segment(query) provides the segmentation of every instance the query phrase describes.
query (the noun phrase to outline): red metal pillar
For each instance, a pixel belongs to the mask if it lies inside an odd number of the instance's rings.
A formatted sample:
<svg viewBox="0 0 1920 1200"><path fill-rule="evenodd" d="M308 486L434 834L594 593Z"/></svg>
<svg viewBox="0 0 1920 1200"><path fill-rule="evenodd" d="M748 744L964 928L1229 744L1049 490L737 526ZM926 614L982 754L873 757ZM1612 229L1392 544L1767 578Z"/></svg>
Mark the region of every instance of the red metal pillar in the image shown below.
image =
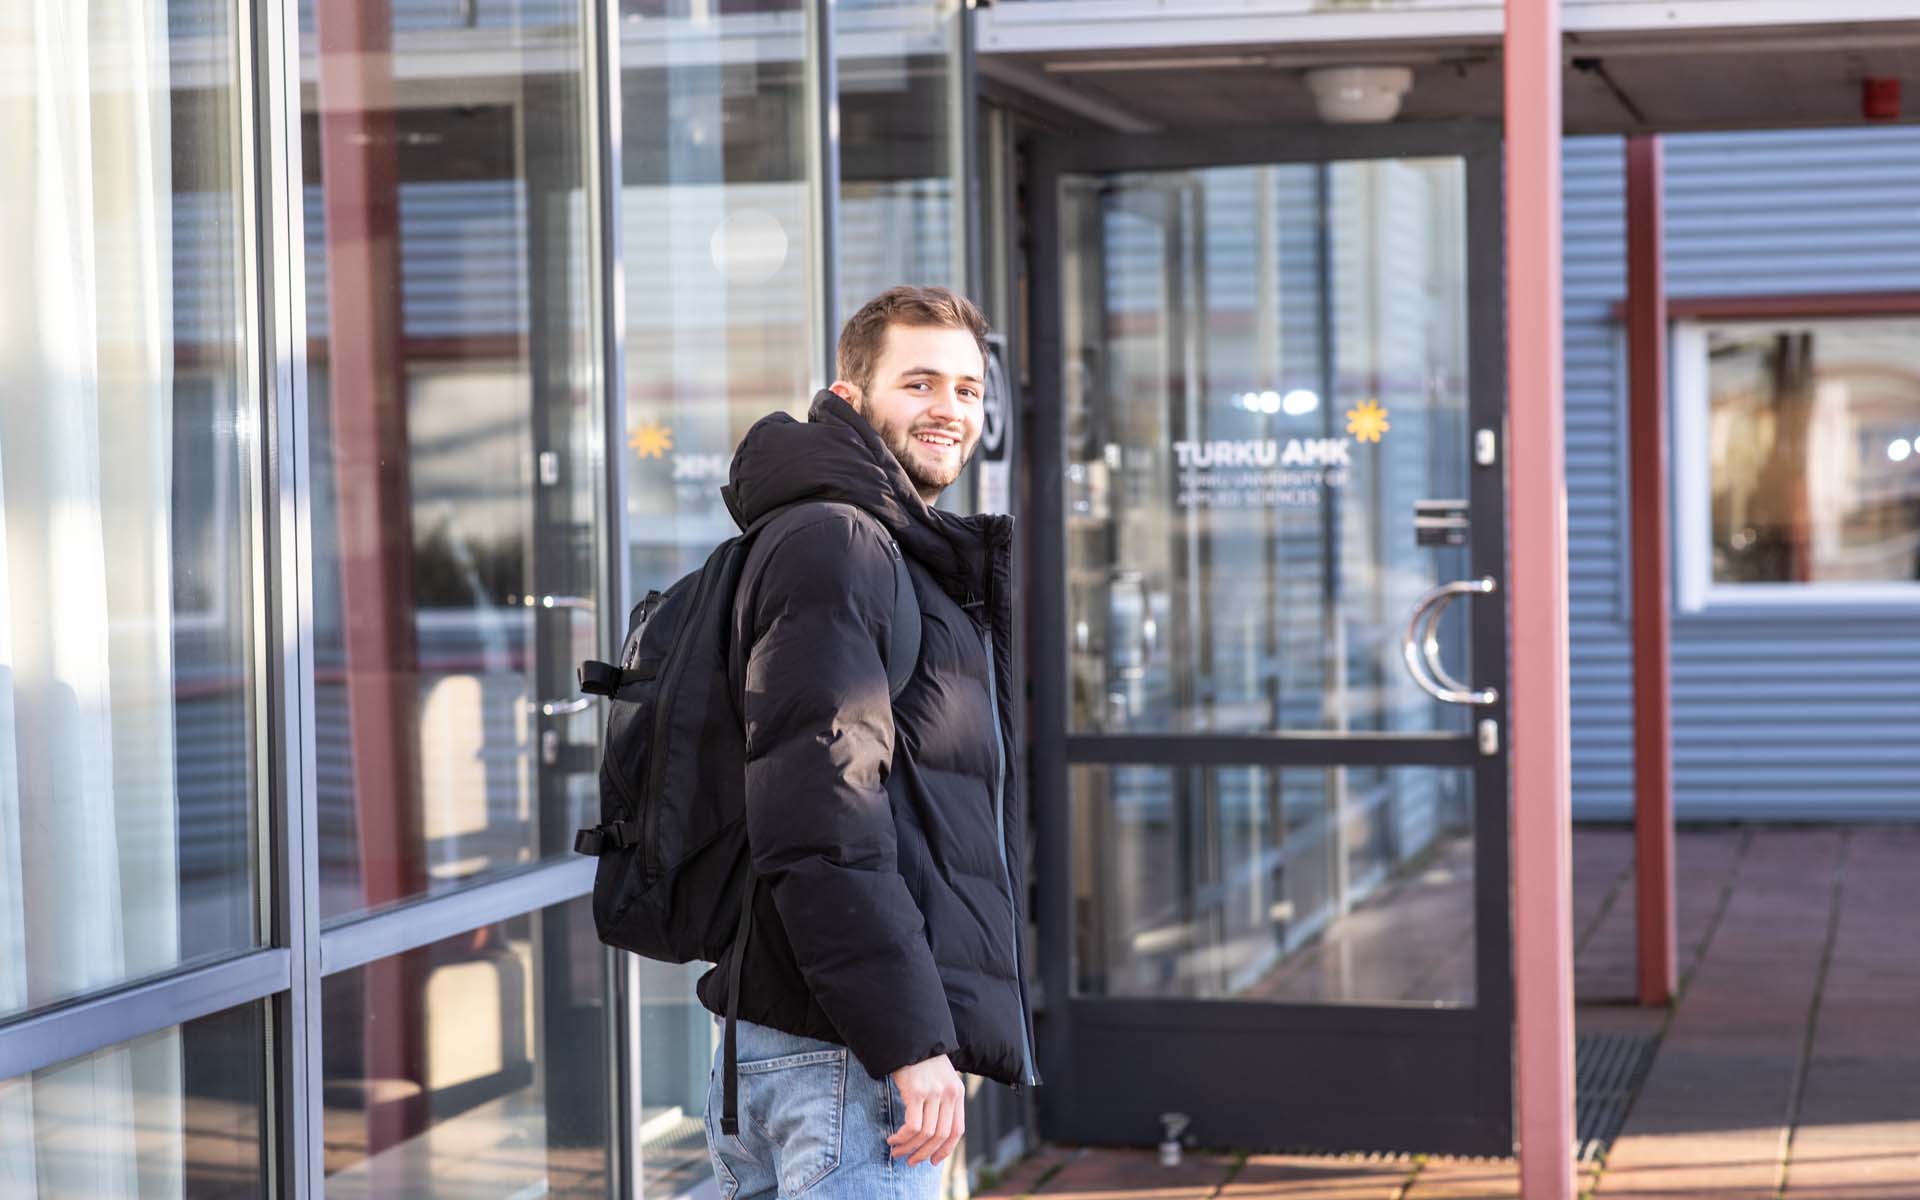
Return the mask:
<svg viewBox="0 0 1920 1200"><path fill-rule="evenodd" d="M316 5L318 119L328 293L327 375L330 400L354 804L364 902L372 907L421 893L426 882L418 786L418 654L413 580L414 556L402 334L398 162L389 0L327 0ZM417 1095L424 1038L419 954L407 954L365 966L362 1045L369 1155L418 1133L425 1110Z"/></svg>
<svg viewBox="0 0 1920 1200"><path fill-rule="evenodd" d="M1643 1005L1665 1006L1677 991L1674 835L1671 740L1670 661L1669 461L1667 427L1667 313L1663 253L1662 148L1657 135L1629 137L1626 148L1628 269L1626 315L1629 356L1629 438L1633 595L1637 969L1638 997Z"/></svg>
<svg viewBox="0 0 1920 1200"><path fill-rule="evenodd" d="M1512 725L1515 1023L1517 1122L1522 1193L1528 1200L1571 1200L1575 1196L1568 577L1564 434L1562 243L1561 203L1562 51L1558 0L1507 0L1504 48L1507 197L1509 428L1507 455L1511 519Z"/></svg>

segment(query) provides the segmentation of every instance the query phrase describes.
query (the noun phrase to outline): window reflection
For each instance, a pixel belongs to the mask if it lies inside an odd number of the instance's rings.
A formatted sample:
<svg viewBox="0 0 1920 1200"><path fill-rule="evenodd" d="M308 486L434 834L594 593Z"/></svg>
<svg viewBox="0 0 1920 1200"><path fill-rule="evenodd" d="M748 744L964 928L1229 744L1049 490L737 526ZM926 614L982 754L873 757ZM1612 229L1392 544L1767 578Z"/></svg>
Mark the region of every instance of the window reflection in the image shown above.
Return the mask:
<svg viewBox="0 0 1920 1200"><path fill-rule="evenodd" d="M126 2L115 19L81 19L53 0L9 5L0 44L9 71L0 122L9 165L0 178L0 435L0 1018L257 943L257 853L253 560L257 406L244 371L240 215L244 182L235 176L238 96L234 5L206 2L191 23L170 24L166 4Z"/></svg>
<svg viewBox="0 0 1920 1200"><path fill-rule="evenodd" d="M540 704L574 696L573 665L594 651L597 417L590 387L579 6L560 3L329 0L303 13L308 310L322 909L331 918L433 892L570 850L570 832L592 808L593 713L541 715Z"/></svg>
<svg viewBox="0 0 1920 1200"><path fill-rule="evenodd" d="M703 562L714 544L737 531L719 496L736 444L755 420L778 409L803 417L821 354L810 246L816 235L808 183L807 24L801 0L628 0L622 5L623 235L627 291L626 387L628 438L621 448L632 595L663 587ZM641 1012L640 1151L647 1195L680 1195L711 1179L703 1121L711 1054L712 1020L694 998L693 983L706 967L639 963Z"/></svg>
<svg viewBox="0 0 1920 1200"><path fill-rule="evenodd" d="M811 315L817 293L808 247L814 235L807 180L806 20L800 0L713 4L700 0L655 0L623 5L623 244L627 293L626 383L627 443L613 449L622 465L633 596L664 586L703 561L714 544L736 531L719 495L734 448L753 421L777 409L804 415L821 346Z"/></svg>
<svg viewBox="0 0 1920 1200"><path fill-rule="evenodd" d="M266 1037L263 1007L247 1004L0 1083L0 1176L8 1200L142 1200L149 1197L184 1196L207 1200L246 1200L266 1194Z"/></svg>
<svg viewBox="0 0 1920 1200"><path fill-rule="evenodd" d="M1466 496L1465 175L1459 160L1437 159L1144 172L1069 178L1063 198L1067 525L1071 719L1074 729L1095 732L1391 731L1460 728L1466 713L1419 692L1401 664L1402 627L1425 589L1467 573L1464 549L1420 545L1413 530L1416 501ZM1465 671L1465 606L1455 606L1439 628L1446 663Z"/></svg>
<svg viewBox="0 0 1920 1200"><path fill-rule="evenodd" d="M705 1139L706 1100L714 1049L719 1035L714 1019L693 995L694 984L707 969L705 962L681 966L639 961L641 1054L641 1151L645 1196L674 1197L690 1193L714 1177Z"/></svg>
<svg viewBox="0 0 1920 1200"><path fill-rule="evenodd" d="M609 1057L605 1037L603 953L595 937L589 903L584 899L512 919L327 978L323 984L326 1192L329 1197L513 1197L537 1195L601 1198L611 1193L606 1161Z"/></svg>
<svg viewBox="0 0 1920 1200"><path fill-rule="evenodd" d="M1472 1004L1474 997L1474 883L1470 777L1466 771L1432 768L1220 769L1078 766L1072 769L1076 990L1088 995L1317 1003Z"/></svg>
<svg viewBox="0 0 1920 1200"><path fill-rule="evenodd" d="M1706 330L1713 573L1715 582L1870 582L1920 579L1920 317L1889 320L1842 320L1714 325Z"/></svg>
<svg viewBox="0 0 1920 1200"><path fill-rule="evenodd" d="M636 596L697 567L713 544L735 531L718 494L737 442L754 420L776 409L804 415L828 332L837 331L838 323L877 292L899 283L964 286L964 240L952 182L958 167L952 62L960 8L949 0L864 0L836 5L842 167L838 313L832 331L822 331L809 249L816 238L807 174L811 116L806 102L806 61L811 42L802 0L627 0L622 5L623 251L627 278L625 487L632 584Z"/></svg>
<svg viewBox="0 0 1920 1200"><path fill-rule="evenodd" d="M961 150L952 121L958 105L954 59L964 7L953 0L838 0L836 46L841 137L840 290L838 319L845 320L871 297L897 284L967 288L966 248L956 180L962 178Z"/></svg>

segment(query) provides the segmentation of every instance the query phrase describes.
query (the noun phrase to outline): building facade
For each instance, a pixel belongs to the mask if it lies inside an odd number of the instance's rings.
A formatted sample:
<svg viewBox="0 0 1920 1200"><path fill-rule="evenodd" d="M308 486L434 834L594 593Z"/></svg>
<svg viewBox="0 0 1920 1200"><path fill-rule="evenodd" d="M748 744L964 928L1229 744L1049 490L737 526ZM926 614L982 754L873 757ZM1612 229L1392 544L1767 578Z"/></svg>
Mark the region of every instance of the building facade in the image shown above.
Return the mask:
<svg viewBox="0 0 1920 1200"><path fill-rule="evenodd" d="M18 169L1 202L8 220L0 647L0 974L0 1192L14 1196L679 1194L710 1178L701 1134L711 1026L691 997L697 971L615 959L597 943L572 830L598 821L597 715L572 672L624 631L624 597L694 567L729 527L715 491L735 441L760 414L803 407L825 371L828 330L882 280L967 285L960 14L945 3L843 3L833 38L794 3L369 0L54 2L17 5L0 34L11 75L0 109Z"/></svg>
<svg viewBox="0 0 1920 1200"><path fill-rule="evenodd" d="M1674 614L1672 664L1675 807L1682 820L1910 820L1920 813L1920 748L1902 733L1920 712L1920 693L1911 668L1920 658L1912 441L1920 250L1909 221L1920 185L1910 127L1668 134L1666 263L1674 313L1671 380ZM1624 155L1620 138L1571 138L1566 146L1568 475L1572 574L1575 814L1586 819L1623 819L1632 810L1632 737L1624 338L1617 308L1625 294ZM1828 390L1804 437L1827 442L1819 458L1802 449L1803 469L1761 484L1753 446L1743 451L1725 441L1736 422L1732 383L1715 388L1709 363L1737 361L1736 344L1807 338ZM1827 548L1792 566L1735 550L1730 503L1754 503L1753 491L1808 486L1806 523ZM1778 403L1770 397L1738 416L1737 424L1770 429Z"/></svg>
<svg viewBox="0 0 1920 1200"><path fill-rule="evenodd" d="M1429 589L1499 574L1497 325L1498 136L1437 113L1352 136L1310 130L1264 151L1138 128L1108 93L1051 82L981 37L985 15L949 0L30 0L0 26L0 126L13 160L0 195L0 833L0 1192L28 1197L711 1195L703 1138L713 1026L691 995L701 968L642 963L598 945L572 830L597 820L597 715L572 670L619 639L629 600L694 568L732 527L716 491L746 427L828 382L838 322L891 283L946 284L977 296L998 330L988 446L949 504L1022 516L1026 749L1036 801L1042 1051L1064 1064L1051 1107L988 1085L974 1095L969 1163L1002 1164L1039 1135L1151 1142L1187 1067L1219 1049L1169 1013L1264 1007L1337 1057L1390 1033L1457 1058L1463 1090L1408 1101L1472 1114L1455 1127L1352 1118L1300 1136L1324 1145L1496 1145L1508 1134L1504 716L1498 612L1476 591L1449 617ZM1676 134L1669 141L1677 801L1683 819L1910 819L1918 816L1920 473L1920 183L1911 128ZM1616 820L1632 807L1620 139L1590 135L1566 143L1567 357L1576 813ZM1160 1028L1167 1074L1137 1088L1094 1047L1132 1044ZM1126 16L1080 3L1089 48ZM1217 1112L1194 1110L1200 1132L1233 1140Z"/></svg>

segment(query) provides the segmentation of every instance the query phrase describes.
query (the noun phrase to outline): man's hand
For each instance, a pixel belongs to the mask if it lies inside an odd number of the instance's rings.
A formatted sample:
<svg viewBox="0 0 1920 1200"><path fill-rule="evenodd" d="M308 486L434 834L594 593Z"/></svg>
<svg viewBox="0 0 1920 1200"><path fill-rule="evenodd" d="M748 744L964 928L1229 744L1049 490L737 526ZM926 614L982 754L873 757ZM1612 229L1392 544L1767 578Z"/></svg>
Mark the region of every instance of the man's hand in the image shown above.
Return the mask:
<svg viewBox="0 0 1920 1200"><path fill-rule="evenodd" d="M895 1071L891 1076L905 1103L905 1123L887 1139L893 1157L908 1156L908 1166L915 1166L927 1161L939 1166L952 1154L964 1132L965 1089L961 1078L945 1054Z"/></svg>

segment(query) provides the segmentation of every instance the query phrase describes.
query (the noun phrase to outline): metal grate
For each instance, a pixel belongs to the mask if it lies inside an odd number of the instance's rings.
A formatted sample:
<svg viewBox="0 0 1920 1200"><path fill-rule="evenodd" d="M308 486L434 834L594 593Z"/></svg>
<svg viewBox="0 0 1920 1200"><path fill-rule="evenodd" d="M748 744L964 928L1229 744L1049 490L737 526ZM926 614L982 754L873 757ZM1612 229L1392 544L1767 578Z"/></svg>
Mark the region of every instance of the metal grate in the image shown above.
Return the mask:
<svg viewBox="0 0 1920 1200"><path fill-rule="evenodd" d="M1576 1129L1580 1162L1592 1162L1607 1150L1623 1125L1631 1100L1652 1061L1659 1039L1651 1036L1616 1034L1579 1035L1576 1040Z"/></svg>
<svg viewBox="0 0 1920 1200"><path fill-rule="evenodd" d="M676 1117L668 1113L668 1119L652 1121L642 1126L642 1142L648 1154L697 1148L704 1150L706 1143L705 1121L700 1117Z"/></svg>

